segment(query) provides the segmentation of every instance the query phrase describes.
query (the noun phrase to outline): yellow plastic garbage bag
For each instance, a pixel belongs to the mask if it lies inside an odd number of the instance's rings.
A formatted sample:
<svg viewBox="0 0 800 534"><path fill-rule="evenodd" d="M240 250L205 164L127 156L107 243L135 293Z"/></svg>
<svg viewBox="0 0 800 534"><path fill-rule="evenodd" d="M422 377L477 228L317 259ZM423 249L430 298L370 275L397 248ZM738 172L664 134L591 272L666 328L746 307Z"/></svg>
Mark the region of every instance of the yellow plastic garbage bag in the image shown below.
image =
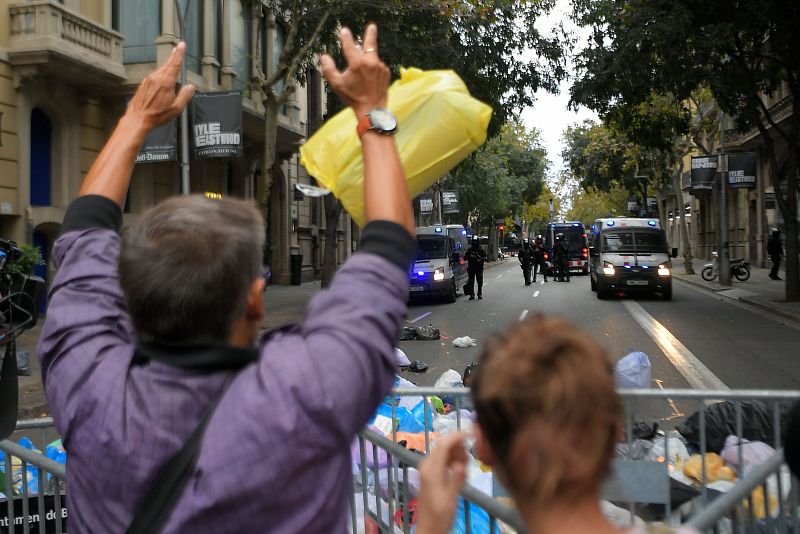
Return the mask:
<svg viewBox="0 0 800 534"><path fill-rule="evenodd" d="M415 68L401 69L401 78L391 85L388 96L388 107L398 118L396 140L412 199L421 193L485 142L492 111L490 107L472 97L464 83L456 73L450 70L423 71ZM353 111L347 108L328 120L300 149L301 163L321 186L331 190L358 225L362 227L365 221L364 210L363 164L356 126L358 121Z"/></svg>
<svg viewBox="0 0 800 534"><path fill-rule="evenodd" d="M711 483L719 480L734 481L736 478L735 472L729 467L725 465L723 460L717 453L708 453L705 455L706 461L706 483ZM702 455L696 454L691 456L684 466L684 474L698 482L703 482L702 473Z"/></svg>

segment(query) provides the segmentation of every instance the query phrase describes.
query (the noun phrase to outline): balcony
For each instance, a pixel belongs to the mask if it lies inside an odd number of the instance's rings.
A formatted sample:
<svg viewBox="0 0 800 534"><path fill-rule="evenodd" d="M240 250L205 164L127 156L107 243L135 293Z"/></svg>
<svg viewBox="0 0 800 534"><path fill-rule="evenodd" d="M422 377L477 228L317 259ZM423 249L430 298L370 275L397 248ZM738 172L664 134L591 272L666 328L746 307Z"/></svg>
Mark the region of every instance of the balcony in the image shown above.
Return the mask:
<svg viewBox="0 0 800 534"><path fill-rule="evenodd" d="M93 21L66 8L59 3L48 0L36 0L22 4L14 4L9 7L10 21L10 42L8 53L11 64L15 67L18 85L26 78L53 75L79 86L113 87L127 79L122 60L123 35L99 25Z"/></svg>

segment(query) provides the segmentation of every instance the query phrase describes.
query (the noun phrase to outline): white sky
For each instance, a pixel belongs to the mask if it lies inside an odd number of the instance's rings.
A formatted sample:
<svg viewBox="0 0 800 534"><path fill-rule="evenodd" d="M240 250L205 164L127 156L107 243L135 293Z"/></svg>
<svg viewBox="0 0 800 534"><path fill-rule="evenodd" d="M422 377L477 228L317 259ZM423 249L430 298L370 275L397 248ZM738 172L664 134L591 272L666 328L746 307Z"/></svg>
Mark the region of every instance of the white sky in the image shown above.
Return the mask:
<svg viewBox="0 0 800 534"><path fill-rule="evenodd" d="M571 80L567 79L561 83L559 95L554 95L540 89L536 94L536 101L533 106L523 109L520 117L523 123L530 128L535 128L540 131L542 140L551 163L550 175L554 176L564 167L561 157L563 133L569 125L582 122L586 119L598 119L596 113L584 107L574 111L568 109ZM577 34L577 46L581 46L585 43L589 33L575 25L569 18L570 6L569 0L558 0L556 7L550 16L541 18L535 26L546 35L559 22L563 22L566 29ZM572 75L572 69L568 66L568 72Z"/></svg>

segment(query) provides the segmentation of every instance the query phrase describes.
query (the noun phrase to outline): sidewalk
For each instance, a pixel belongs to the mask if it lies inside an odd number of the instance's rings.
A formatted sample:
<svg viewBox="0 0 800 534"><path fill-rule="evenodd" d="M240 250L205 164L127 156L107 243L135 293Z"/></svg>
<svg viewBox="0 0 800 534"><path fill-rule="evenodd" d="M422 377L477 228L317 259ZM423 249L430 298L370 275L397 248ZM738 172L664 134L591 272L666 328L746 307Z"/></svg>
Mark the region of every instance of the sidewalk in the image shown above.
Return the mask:
<svg viewBox="0 0 800 534"><path fill-rule="evenodd" d="M785 302L785 282L769 279L769 269L756 268L751 266L751 278L744 282L740 282L733 278L731 287L722 286L717 279L711 282L704 281L700 274L704 266L710 262L706 260L698 259L693 259L693 265L696 275L684 275L683 260L679 258L673 261L673 277L686 283L712 291L718 295L750 305L786 319L800 323L800 302ZM785 274L782 269L778 275L785 279Z"/></svg>

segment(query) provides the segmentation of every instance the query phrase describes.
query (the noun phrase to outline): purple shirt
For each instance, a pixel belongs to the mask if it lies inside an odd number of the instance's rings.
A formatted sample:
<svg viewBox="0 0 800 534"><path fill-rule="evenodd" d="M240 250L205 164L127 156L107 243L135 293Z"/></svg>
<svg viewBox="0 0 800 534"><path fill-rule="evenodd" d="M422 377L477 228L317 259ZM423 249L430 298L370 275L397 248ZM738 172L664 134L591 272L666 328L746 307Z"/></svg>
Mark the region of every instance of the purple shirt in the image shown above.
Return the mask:
<svg viewBox="0 0 800 534"><path fill-rule="evenodd" d="M167 460L178 451L206 411L230 383L207 428L195 470L166 525L165 532L346 532L352 488L350 444L391 386L395 363L393 350L398 328L406 310L407 280L402 268L375 253L357 253L339 270L330 289L319 293L310 303L304 323L272 331L261 340L258 362L237 371L196 372L153 361L142 365L132 365L136 341L117 278L120 237L111 230L93 229L68 232L56 241L52 255L58 271L52 283L48 313L39 344L46 393L69 458L67 469L70 532L124 532L144 495Z"/></svg>

